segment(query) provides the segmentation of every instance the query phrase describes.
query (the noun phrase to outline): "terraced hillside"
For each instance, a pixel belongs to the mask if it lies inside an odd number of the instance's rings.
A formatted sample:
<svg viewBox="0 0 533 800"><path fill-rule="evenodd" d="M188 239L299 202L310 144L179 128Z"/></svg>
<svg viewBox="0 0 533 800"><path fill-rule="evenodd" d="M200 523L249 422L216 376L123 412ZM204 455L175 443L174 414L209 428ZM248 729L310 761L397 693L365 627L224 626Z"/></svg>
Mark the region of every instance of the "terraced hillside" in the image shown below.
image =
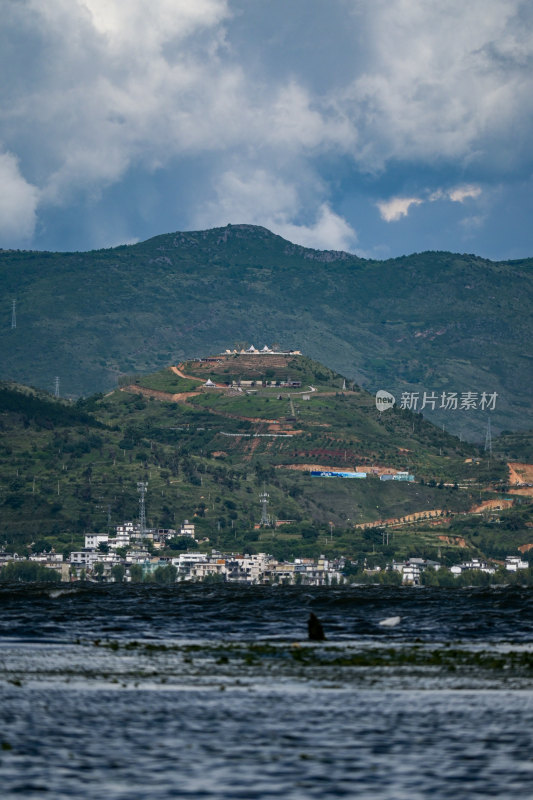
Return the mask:
<svg viewBox="0 0 533 800"><path fill-rule="evenodd" d="M240 551L267 550L281 556L319 553L425 555L441 553L453 560L480 551L472 530L465 538L463 513L487 501L486 528L483 540L487 548L526 546L531 536L526 524L531 517L530 498L507 491L508 465L494 453L491 457L409 411L397 409L380 414L371 395L351 384L343 391L344 378L335 371L302 356L288 356L276 366L274 378L246 388L230 385L250 379L252 371L266 371L268 362L230 356L221 359L183 362L177 368L186 378L169 369L135 378L132 383L105 396L99 395L71 404L7 385L0 392L0 507L0 537L8 548L20 550L44 542L66 551L83 545L83 533L104 530L138 514L137 481L147 481L147 522L154 527L177 527L185 519L193 519L206 546ZM255 528L260 518L259 493L268 491L271 520L291 521L279 527ZM348 480L313 477L311 469L368 472L367 480ZM382 481L379 476L405 470L417 476L415 482ZM288 376L315 391L278 385ZM394 531L385 553L382 525ZM217 388L202 386L210 375L216 378Z"/></svg>

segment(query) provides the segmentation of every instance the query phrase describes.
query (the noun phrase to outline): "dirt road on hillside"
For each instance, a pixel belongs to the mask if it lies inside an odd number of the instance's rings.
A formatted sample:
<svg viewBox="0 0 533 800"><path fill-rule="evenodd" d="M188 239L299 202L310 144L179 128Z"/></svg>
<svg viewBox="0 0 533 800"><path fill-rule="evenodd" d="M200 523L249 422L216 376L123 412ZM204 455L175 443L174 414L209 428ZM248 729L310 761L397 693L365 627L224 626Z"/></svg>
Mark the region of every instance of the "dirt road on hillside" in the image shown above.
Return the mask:
<svg viewBox="0 0 533 800"><path fill-rule="evenodd" d="M514 485L533 484L533 464L517 462L508 462L510 484Z"/></svg>
<svg viewBox="0 0 533 800"><path fill-rule="evenodd" d="M190 380L198 381L203 379L196 376L188 375L183 372L180 368L181 364L180 365L171 367L171 371L175 373L178 376L185 379ZM215 384L213 385L217 388L225 389L228 387L224 384Z"/></svg>
<svg viewBox="0 0 533 800"><path fill-rule="evenodd" d="M201 394L200 391L183 392L174 394L157 390L155 390L140 386L136 384L121 387L121 391L125 391L138 394L147 397L153 397L159 400L169 402L184 402L189 398Z"/></svg>

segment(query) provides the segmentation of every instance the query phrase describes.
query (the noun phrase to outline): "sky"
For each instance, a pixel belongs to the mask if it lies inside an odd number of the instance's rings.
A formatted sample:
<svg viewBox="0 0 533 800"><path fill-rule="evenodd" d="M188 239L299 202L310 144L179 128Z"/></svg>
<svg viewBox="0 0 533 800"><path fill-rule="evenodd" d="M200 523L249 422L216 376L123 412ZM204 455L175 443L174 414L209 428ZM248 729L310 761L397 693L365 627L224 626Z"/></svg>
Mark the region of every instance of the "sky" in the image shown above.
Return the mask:
<svg viewBox="0 0 533 800"><path fill-rule="evenodd" d="M533 257L533 3L526 0L290 0L0 0L0 247L63 251L95 249L140 241L162 233L244 223L262 225L296 243L320 249L346 250L368 258L386 258L427 250L467 252L498 260Z"/></svg>

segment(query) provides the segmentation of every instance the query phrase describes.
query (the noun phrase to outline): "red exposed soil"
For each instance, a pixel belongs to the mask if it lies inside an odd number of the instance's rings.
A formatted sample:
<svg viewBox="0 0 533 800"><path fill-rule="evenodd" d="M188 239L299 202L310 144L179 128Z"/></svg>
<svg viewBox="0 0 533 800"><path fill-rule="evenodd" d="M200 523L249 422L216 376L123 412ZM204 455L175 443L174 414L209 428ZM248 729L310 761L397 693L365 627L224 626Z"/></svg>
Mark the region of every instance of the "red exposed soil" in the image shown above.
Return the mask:
<svg viewBox="0 0 533 800"><path fill-rule="evenodd" d="M488 500L474 506L470 509L470 513L477 513L482 512L486 510L499 510L509 508L513 506L514 502L511 498L511 500L496 499L498 500Z"/></svg>

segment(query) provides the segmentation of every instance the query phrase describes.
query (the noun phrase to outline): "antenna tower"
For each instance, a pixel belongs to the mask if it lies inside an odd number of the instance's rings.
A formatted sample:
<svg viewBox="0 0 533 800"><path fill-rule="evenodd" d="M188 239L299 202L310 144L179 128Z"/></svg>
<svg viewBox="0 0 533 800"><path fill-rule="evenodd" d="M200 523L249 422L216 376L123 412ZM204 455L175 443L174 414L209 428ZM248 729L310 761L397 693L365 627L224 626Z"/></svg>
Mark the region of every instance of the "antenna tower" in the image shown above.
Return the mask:
<svg viewBox="0 0 533 800"><path fill-rule="evenodd" d="M61 397L60 396L60 388L59 390L60 384L60 380L59 376L56 376L55 379L54 396L57 398Z"/></svg>
<svg viewBox="0 0 533 800"><path fill-rule="evenodd" d="M16 300L12 300L12 308L11 325L11 329L16 329Z"/></svg>
<svg viewBox="0 0 533 800"><path fill-rule="evenodd" d="M270 522L267 509L269 500L269 495L263 487L263 492L259 496L262 508L261 521L260 525L267 526L271 523Z"/></svg>
<svg viewBox="0 0 533 800"><path fill-rule="evenodd" d="M146 529L145 502L145 496L148 484L145 482L137 482L137 488L140 495L139 501L140 515L139 513L140 527L140 535L141 539L144 538L144 534Z"/></svg>
<svg viewBox="0 0 533 800"><path fill-rule="evenodd" d="M491 424L490 415L488 419L487 430L485 440L485 452L488 452L490 458L492 455L492 447Z"/></svg>

